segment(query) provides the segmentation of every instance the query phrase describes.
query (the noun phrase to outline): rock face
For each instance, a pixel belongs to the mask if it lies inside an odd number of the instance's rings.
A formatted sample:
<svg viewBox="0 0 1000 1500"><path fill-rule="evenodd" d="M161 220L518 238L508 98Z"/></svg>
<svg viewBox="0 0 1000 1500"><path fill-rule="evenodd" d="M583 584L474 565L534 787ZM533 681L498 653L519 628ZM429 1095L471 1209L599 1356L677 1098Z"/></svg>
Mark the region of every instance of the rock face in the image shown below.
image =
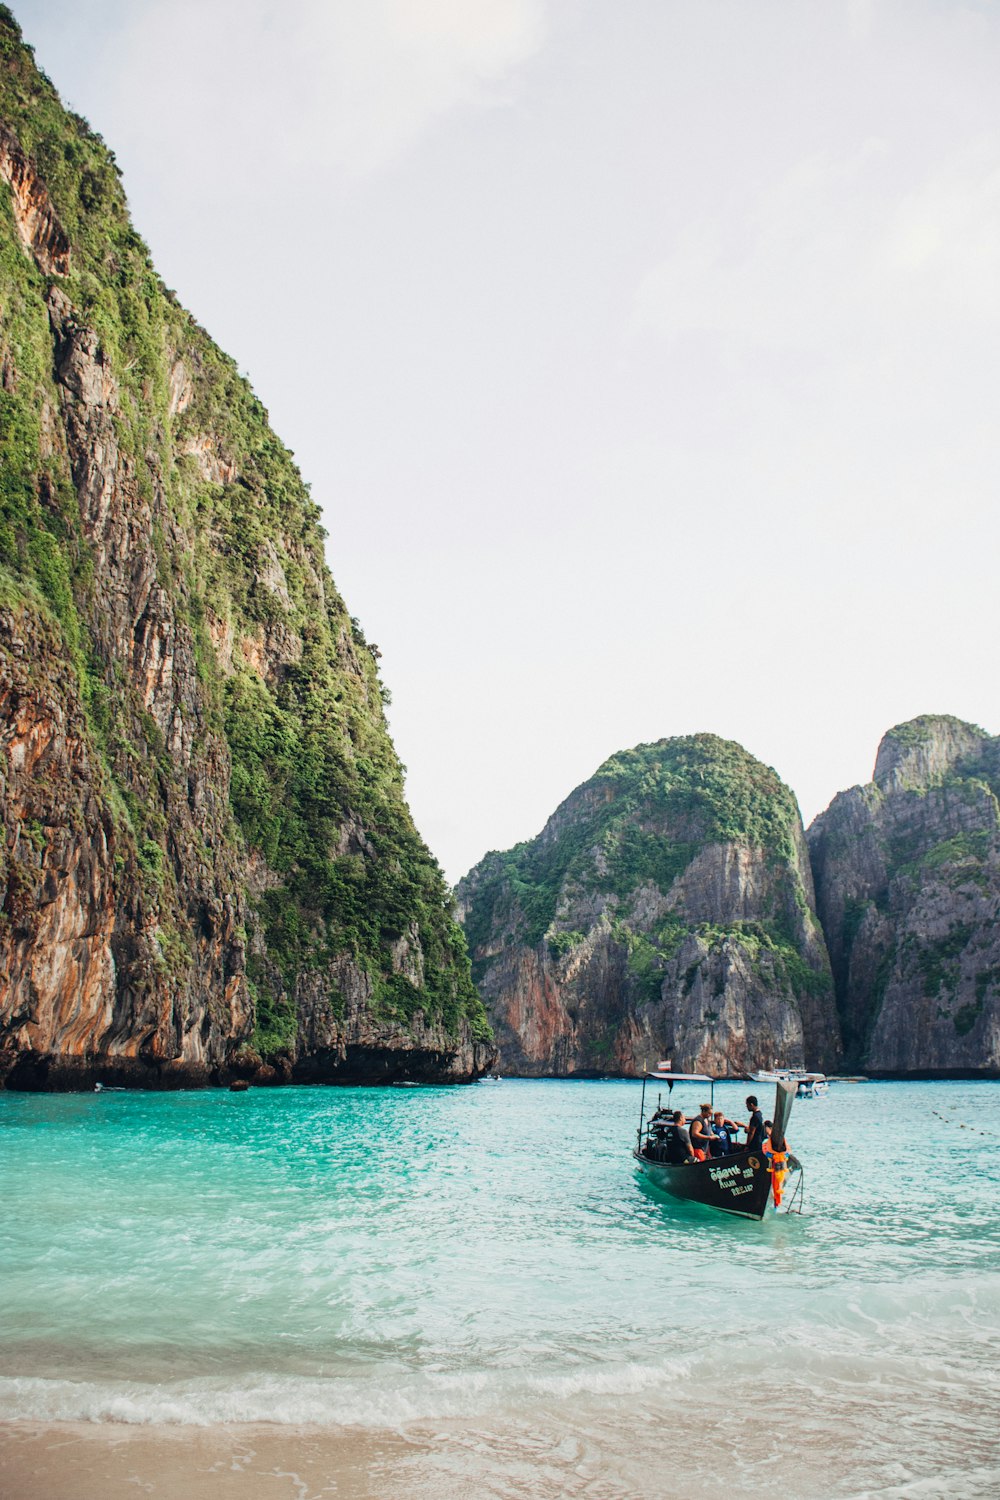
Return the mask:
<svg viewBox="0 0 1000 1500"><path fill-rule="evenodd" d="M680 1069L735 1073L775 1062L829 1068L839 1061L839 1038L828 959L814 911L812 881L797 803L776 775L731 741L701 735L642 746L615 756L557 809L538 838L505 853L491 853L459 883L458 896L477 979L500 1043L503 1067L514 1075L631 1074L665 1057Z"/></svg>
<svg viewBox="0 0 1000 1500"><path fill-rule="evenodd" d="M489 1066L494 1049L441 872L413 828L384 718L377 654L346 610L326 569L318 510L247 383L161 284L130 221L112 156L82 120L64 111L5 7L0 7L0 815L0 1082L22 1087L84 1086L96 1080L164 1085L229 1079L469 1079Z"/></svg>
<svg viewBox="0 0 1000 1500"><path fill-rule="evenodd" d="M976 727L946 716L925 716L890 730L879 747L873 784L840 793L808 830L819 911L827 938L848 1061L875 1073L1000 1073L1000 742Z"/></svg>

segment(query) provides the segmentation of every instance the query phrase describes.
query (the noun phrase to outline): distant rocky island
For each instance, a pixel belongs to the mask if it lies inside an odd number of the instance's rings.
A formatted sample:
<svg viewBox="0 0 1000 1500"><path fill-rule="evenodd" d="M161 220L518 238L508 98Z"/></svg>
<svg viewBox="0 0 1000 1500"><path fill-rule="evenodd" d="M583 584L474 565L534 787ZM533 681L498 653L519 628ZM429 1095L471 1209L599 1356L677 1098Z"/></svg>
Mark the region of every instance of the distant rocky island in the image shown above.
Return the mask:
<svg viewBox="0 0 1000 1500"><path fill-rule="evenodd" d="M842 1066L888 1076L1000 1074L1000 740L948 716L926 716L888 731L878 751L873 784L839 794L803 837L796 800L775 774L736 744L707 735L665 740L615 755L557 809L538 837L504 853L489 853L459 884L458 893L476 978L500 1042L503 1067L512 1074L589 1076L633 1072L665 1056L679 1069L733 1074L777 1063L829 1070Z"/></svg>
<svg viewBox="0 0 1000 1500"><path fill-rule="evenodd" d="M0 7L0 809L0 1081L16 1087L84 1087L96 1081L162 1086L229 1080L472 1080L492 1063L493 1044L442 873L413 826L384 716L377 650L349 614L325 566L319 511L250 386L164 286L130 220L114 157L80 117L64 109L6 7Z"/></svg>
<svg viewBox="0 0 1000 1500"><path fill-rule="evenodd" d="M924 716L888 731L879 747L872 784L840 793L808 830L818 906L832 965L846 1053L852 1062L875 1073L902 1074L1000 1074L1000 739L950 716Z"/></svg>
<svg viewBox="0 0 1000 1500"><path fill-rule="evenodd" d="M776 775L735 743L705 734L657 742L615 755L557 809L537 838L506 853L490 854L459 883L458 894L477 980L498 1037L504 1069L520 1075L634 1073L666 1056L680 1069L738 1074L778 1060L834 1068L842 1060L832 975L816 911L808 852L795 797Z"/></svg>

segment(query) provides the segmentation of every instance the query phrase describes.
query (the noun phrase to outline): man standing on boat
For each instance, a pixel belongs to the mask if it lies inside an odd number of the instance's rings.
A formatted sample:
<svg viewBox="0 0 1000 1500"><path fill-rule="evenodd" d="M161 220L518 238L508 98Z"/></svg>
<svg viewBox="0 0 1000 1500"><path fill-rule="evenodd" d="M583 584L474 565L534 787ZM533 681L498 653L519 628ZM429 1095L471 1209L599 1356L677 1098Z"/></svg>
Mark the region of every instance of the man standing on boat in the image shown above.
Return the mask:
<svg viewBox="0 0 1000 1500"><path fill-rule="evenodd" d="M746 1149L762 1149L765 1133L765 1127L762 1113L758 1106L757 1096L748 1096L745 1102L747 1108L750 1112L749 1121L746 1127L747 1131Z"/></svg>

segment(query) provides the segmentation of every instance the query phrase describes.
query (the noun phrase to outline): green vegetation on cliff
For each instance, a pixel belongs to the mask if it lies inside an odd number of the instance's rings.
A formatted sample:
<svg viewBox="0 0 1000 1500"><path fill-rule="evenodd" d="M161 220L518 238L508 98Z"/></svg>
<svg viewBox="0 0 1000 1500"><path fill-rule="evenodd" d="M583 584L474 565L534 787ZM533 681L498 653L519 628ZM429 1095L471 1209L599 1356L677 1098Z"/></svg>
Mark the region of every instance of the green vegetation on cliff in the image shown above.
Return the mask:
<svg viewBox="0 0 1000 1500"><path fill-rule="evenodd" d="M192 945L172 883L171 805L187 795L182 774L129 669L114 651L66 443L51 432L60 401L47 300L53 286L75 328L96 334L96 359L114 388L114 425L124 489L150 514L157 583L169 600L175 650L192 652L199 690L190 712L191 732L208 760L217 741L228 758L232 845L264 871L248 889L249 984L257 1006L256 1045L266 1053L288 1045L295 1034L295 985L346 954L369 979L374 1017L407 1023L418 1009L456 1034L464 1021L478 1040L488 1035L485 1013L471 982L467 952L440 869L414 828L404 797L402 771L388 735L374 649L348 614L326 569L318 507L246 380L164 287L131 223L114 156L80 117L66 111L33 60L8 9L0 6L0 119L35 173L69 242L68 266L46 275L21 243L9 185L0 182L0 449L0 589L4 603L41 614L57 627L77 674L109 805L161 920L163 959L182 967ZM344 1000L331 988L328 1003L336 1015Z"/></svg>
<svg viewBox="0 0 1000 1500"><path fill-rule="evenodd" d="M532 947L548 934L550 949L565 950L556 922L559 901L564 892L594 892L615 897L623 910L638 887L650 885L665 893L705 846L732 842L759 850L776 863L794 861L799 814L795 798L778 776L735 743L707 733L640 746L614 755L560 807L543 834L502 854L487 855L471 886L465 928L474 956L502 920L505 903L512 903L517 913L516 939ZM681 913L659 924L657 931L629 937L629 966L650 996L656 990L663 963L673 956L690 925ZM735 925L731 934L759 949L761 942L801 965L793 944L787 905L770 912L765 924ZM805 906L801 890L789 882L788 899L797 908ZM823 984L825 976L810 976Z"/></svg>
<svg viewBox="0 0 1000 1500"><path fill-rule="evenodd" d="M458 885L475 976L496 1026L504 1068L533 1075L640 1071L652 1057L672 1057L677 1067L714 1073L739 1072L781 1059L835 1066L839 1049L829 964L815 914L800 815L794 796L775 773L733 742L703 733L646 744L614 755L560 805L537 838L503 853L490 853Z"/></svg>
<svg viewBox="0 0 1000 1500"><path fill-rule="evenodd" d="M884 740L902 749L911 749L927 743L943 731L967 732L986 739L986 732L977 726L961 720L951 715L921 715L893 727L887 731Z"/></svg>

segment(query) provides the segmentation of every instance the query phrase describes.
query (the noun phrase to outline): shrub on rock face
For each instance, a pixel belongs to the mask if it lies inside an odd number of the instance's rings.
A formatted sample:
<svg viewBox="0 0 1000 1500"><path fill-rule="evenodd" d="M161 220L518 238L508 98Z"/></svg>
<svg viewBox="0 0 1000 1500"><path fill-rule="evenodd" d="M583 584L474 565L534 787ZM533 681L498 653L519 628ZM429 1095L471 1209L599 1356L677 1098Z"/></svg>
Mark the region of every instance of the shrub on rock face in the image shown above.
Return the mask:
<svg viewBox="0 0 1000 1500"><path fill-rule="evenodd" d="M561 805L538 837L504 853L491 853L460 882L458 894L474 968L510 1071L538 1073L637 1071L645 1060L670 1054L676 1066L734 1072L778 1059L822 1065L837 1060L838 1040L828 962L813 908L812 883L797 804L777 775L733 742L701 734L637 747L614 756Z"/></svg>

